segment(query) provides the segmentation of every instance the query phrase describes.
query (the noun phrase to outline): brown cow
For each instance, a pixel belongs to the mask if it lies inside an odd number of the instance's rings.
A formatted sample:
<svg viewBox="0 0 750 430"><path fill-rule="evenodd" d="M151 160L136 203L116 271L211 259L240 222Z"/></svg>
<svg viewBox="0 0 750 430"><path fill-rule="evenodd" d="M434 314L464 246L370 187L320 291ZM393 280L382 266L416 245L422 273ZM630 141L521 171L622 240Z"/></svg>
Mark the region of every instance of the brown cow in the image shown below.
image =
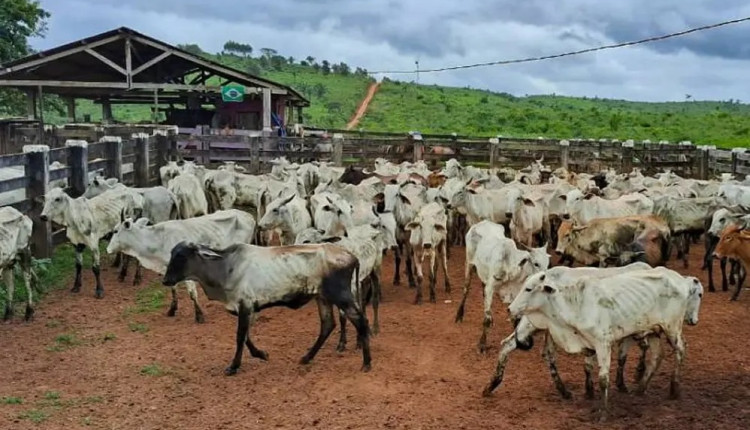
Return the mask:
<svg viewBox="0 0 750 430"><path fill-rule="evenodd" d="M446 179L445 175L441 173L432 172L427 178L427 184L429 188L437 188L441 186L445 183Z"/></svg>
<svg viewBox="0 0 750 430"><path fill-rule="evenodd" d="M732 224L726 227L720 235L719 242L714 251L714 256L721 258L728 257L740 260L745 268L750 267L750 231L744 229L740 226ZM730 300L737 300L743 284L745 274L740 270L741 275L736 284L736 289Z"/></svg>

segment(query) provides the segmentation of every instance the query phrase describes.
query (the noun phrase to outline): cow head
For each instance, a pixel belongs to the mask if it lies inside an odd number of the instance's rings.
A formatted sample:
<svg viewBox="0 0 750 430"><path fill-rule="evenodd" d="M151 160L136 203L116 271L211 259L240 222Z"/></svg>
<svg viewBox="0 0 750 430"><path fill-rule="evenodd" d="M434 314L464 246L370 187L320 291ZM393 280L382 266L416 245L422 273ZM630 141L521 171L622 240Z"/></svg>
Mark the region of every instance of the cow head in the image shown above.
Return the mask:
<svg viewBox="0 0 750 430"><path fill-rule="evenodd" d="M62 188L54 188L45 195L44 201L45 200L42 212L39 219L44 222L51 221L60 224L68 225L64 221L70 209L72 199L68 196Z"/></svg>
<svg viewBox="0 0 750 430"><path fill-rule="evenodd" d="M685 316L685 322L689 325L697 325L699 318L699 312L703 294L703 286L697 278L690 276L686 278L686 282L690 283Z"/></svg>
<svg viewBox="0 0 750 430"><path fill-rule="evenodd" d="M717 246L714 251L714 256L721 258L726 257L739 257L742 255L747 255L748 247L750 247L750 231L744 230L739 225L728 225L722 232Z"/></svg>
<svg viewBox="0 0 750 430"><path fill-rule="evenodd" d="M290 225L293 221L291 215L291 209L287 206L296 196L296 194L292 194L287 197L278 197L269 204L265 213L259 223L259 229L268 230L278 228L284 225Z"/></svg>

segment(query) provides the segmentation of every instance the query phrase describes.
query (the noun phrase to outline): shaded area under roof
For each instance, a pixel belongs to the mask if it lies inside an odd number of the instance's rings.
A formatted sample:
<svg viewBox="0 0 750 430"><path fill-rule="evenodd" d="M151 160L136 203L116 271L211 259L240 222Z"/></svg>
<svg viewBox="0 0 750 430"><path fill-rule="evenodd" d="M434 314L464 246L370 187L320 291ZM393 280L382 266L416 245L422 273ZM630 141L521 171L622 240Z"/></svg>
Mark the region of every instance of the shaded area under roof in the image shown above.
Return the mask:
<svg viewBox="0 0 750 430"><path fill-rule="evenodd" d="M79 98L106 99L116 102L144 103L153 102L156 91L162 103L185 103L189 95L204 95L204 102L211 98L216 98L220 91L220 86L206 81L219 79L222 85L230 83L244 85L248 94L258 94L267 88L275 97L281 96L292 106L309 106L309 101L291 87L246 73L190 53L126 27L116 29L30 55L24 58L2 64L0 68L0 86L31 90L43 86L44 92Z"/></svg>

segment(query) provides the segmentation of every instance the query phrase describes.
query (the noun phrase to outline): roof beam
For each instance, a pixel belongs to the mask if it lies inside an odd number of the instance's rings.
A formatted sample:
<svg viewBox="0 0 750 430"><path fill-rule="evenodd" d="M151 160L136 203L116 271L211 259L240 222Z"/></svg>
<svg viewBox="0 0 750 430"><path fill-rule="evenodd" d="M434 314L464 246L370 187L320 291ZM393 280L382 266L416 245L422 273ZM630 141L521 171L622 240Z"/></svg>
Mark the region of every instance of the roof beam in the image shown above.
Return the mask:
<svg viewBox="0 0 750 430"><path fill-rule="evenodd" d="M92 49L86 48L85 52L101 61L102 62L122 74L126 76L128 75L126 70L121 67L106 57Z"/></svg>
<svg viewBox="0 0 750 430"><path fill-rule="evenodd" d="M88 88L102 88L127 89L128 87L127 82L84 82L74 81L52 80L26 80L4 79L0 79L0 87L35 87L39 86L50 87Z"/></svg>
<svg viewBox="0 0 750 430"><path fill-rule="evenodd" d="M81 52L86 50L113 42L123 37L122 35L117 35L94 42L89 43L85 43L78 47L72 48L68 50L30 61L12 67L4 68L0 68L0 76L9 73L41 65L51 61Z"/></svg>
<svg viewBox="0 0 750 430"><path fill-rule="evenodd" d="M152 41L142 37L133 36L133 39L141 43L163 51L169 52L173 55L197 64L208 69L220 69L221 75L242 81L248 81L260 86L271 88L275 90L283 90L285 95L287 90L284 90L280 87L271 83L258 80L251 77L245 74L234 71L225 67L205 60L197 56L172 49L165 49L164 45Z"/></svg>
<svg viewBox="0 0 750 430"><path fill-rule="evenodd" d="M158 63L171 55L171 52L166 51L168 52L164 52L143 64L132 71L132 77L140 73Z"/></svg>

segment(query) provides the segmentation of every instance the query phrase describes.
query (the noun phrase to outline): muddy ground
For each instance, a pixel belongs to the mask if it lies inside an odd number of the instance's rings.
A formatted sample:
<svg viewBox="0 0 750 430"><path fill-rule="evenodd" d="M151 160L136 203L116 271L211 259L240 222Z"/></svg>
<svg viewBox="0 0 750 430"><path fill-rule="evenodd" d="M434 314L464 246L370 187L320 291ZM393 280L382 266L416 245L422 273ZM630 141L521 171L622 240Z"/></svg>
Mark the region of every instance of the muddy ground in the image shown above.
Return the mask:
<svg viewBox="0 0 750 430"><path fill-rule="evenodd" d="M201 293L207 322L196 325L187 292L181 290L177 317L166 318L166 302L159 304L158 276L148 274L142 287L118 283L113 268L104 273L106 296L102 301L93 298L92 276L87 270L83 292L74 296L65 289L49 294L39 306L35 320L28 325L18 320L0 327L0 429L90 429L260 429L277 428L366 429L387 428L410 429L519 429L633 428L648 429L747 429L750 424L750 294L746 290L738 302L729 302L729 293L705 294L699 326L686 328L688 351L683 380L683 398L675 401L667 398L672 359L667 357L645 397L613 391L611 420L603 425L596 423L598 400L584 400L582 358L560 354L561 374L575 395L572 400L561 400L554 388L537 346L530 351L512 354L503 384L490 399L480 395L494 368L500 340L511 331L504 306L497 301L488 355L480 356L475 348L481 329L481 294L478 282L474 283L463 324L454 324L453 319L463 275L463 250L455 247L449 266L454 292L450 296L439 290L437 304L412 305L413 290L390 284L394 266L389 256L384 267L384 302L381 307L381 334L372 340L373 371L360 373L361 355L351 344L344 354L335 353L337 329L311 365L297 364L318 333L318 317L314 303L298 311L279 309L265 310L253 329L254 342L270 354L269 363L247 357L237 376L227 377L222 374L234 351L235 319ZM679 271L697 276L706 284L706 272L699 272L701 247L693 247L689 269ZM628 364L628 381L635 365L635 350Z"/></svg>

